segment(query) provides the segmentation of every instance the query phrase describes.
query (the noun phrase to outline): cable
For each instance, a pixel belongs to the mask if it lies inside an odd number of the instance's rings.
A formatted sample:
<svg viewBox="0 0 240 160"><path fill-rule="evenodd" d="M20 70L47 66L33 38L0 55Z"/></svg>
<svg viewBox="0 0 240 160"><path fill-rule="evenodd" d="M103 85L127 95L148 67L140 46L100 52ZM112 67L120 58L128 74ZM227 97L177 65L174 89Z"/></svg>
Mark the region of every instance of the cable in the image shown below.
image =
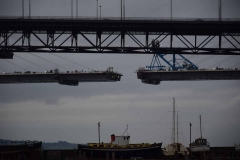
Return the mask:
<svg viewBox="0 0 240 160"><path fill-rule="evenodd" d="M26 70L26 69L12 62L5 59L5 61L6 61L12 64L25 70Z"/></svg>
<svg viewBox="0 0 240 160"><path fill-rule="evenodd" d="M71 70L65 67L55 63L46 59L36 55L32 53L28 53L30 54L44 60L54 64L67 70Z"/></svg>
<svg viewBox="0 0 240 160"><path fill-rule="evenodd" d="M14 55L17 57L26 61L28 61L28 62L33 64L41 68L45 69L45 68L41 66L30 61L17 55Z"/></svg>
<svg viewBox="0 0 240 160"><path fill-rule="evenodd" d="M211 67L218 66L220 64L225 62L235 57L235 55L231 55L233 56L230 56L224 59L219 62L214 64L207 68L213 68Z"/></svg>
<svg viewBox="0 0 240 160"><path fill-rule="evenodd" d="M209 56L203 59L196 63L198 66L201 62L202 63L216 56L217 55L212 55L210 56Z"/></svg>
<svg viewBox="0 0 240 160"><path fill-rule="evenodd" d="M5 69L1 67L0 67L3 71Z"/></svg>
<svg viewBox="0 0 240 160"><path fill-rule="evenodd" d="M78 63L70 60L66 58L65 58L53 53L50 53L58 57L66 60L73 63L86 68L90 70L94 71L96 71L92 69Z"/></svg>
<svg viewBox="0 0 240 160"><path fill-rule="evenodd" d="M94 71L96 71L90 68L80 64L76 62L70 60L66 58L60 56L53 53L52 54L58 57L66 60L78 65L86 68L90 70ZM59 65L51 61L45 59L41 57L42 60L43 59L54 64L59 66L68 70L71 70L69 69L68 69L65 67ZM45 68L41 66L32 62L21 57L18 57L29 62L42 68ZM16 39L11 37L11 38L16 40ZM39 58L40 58L40 57L36 56ZM33 53L32 55L34 55Z"/></svg>
<svg viewBox="0 0 240 160"><path fill-rule="evenodd" d="M239 64L240 66L240 62L236 64L230 67L230 68L234 68L238 66Z"/></svg>
<svg viewBox="0 0 240 160"><path fill-rule="evenodd" d="M212 55L207 57L202 60L201 60L195 64L198 65L216 56L217 55ZM187 58L190 59L195 57L198 55L193 55L189 57ZM220 43L222 44L229 42L226 40L222 42ZM219 45L217 44L214 45L210 48L214 48Z"/></svg>

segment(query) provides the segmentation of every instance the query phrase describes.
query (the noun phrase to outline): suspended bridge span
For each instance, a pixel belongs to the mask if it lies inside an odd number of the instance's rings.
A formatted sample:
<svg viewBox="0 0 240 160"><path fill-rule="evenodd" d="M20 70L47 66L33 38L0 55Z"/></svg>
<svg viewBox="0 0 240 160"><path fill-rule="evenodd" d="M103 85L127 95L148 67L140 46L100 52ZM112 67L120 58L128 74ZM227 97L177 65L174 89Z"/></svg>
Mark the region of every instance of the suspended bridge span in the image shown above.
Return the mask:
<svg viewBox="0 0 240 160"><path fill-rule="evenodd" d="M240 70L197 70L177 71L156 71L138 70L137 72L137 76L142 82L143 83L156 85L160 84L161 81L190 81L209 80L240 80Z"/></svg>
<svg viewBox="0 0 240 160"><path fill-rule="evenodd" d="M1 74L0 77L0 84L8 84L27 83L58 83L64 85L76 86L81 82L116 82L121 80L121 74L114 72L85 72L81 73L33 73L13 74Z"/></svg>

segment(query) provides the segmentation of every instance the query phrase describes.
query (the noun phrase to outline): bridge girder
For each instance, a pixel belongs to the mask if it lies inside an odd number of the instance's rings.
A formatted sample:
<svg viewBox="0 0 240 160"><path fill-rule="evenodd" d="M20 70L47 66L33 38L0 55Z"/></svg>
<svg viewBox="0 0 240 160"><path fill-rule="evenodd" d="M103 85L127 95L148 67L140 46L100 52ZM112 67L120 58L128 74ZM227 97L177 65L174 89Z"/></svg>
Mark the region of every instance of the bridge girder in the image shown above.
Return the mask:
<svg viewBox="0 0 240 160"><path fill-rule="evenodd" d="M240 55L240 44L239 40L240 34L240 20L233 20L229 19L224 21L219 21L206 19L200 20L175 20L173 21L165 19L152 20L119 20L108 18L103 18L103 20L87 19L38 19L33 17L32 19L16 19L0 18L0 54L5 54L9 52L32 52L79 53L108 53L131 54L152 54L156 53L173 54L195 54L208 55L212 54L219 55ZM168 43L168 46L154 48L154 53L152 50L152 46L151 42L149 43L150 36L155 36L153 41ZM214 47L209 47L209 43L218 38L218 44ZM227 41L231 47L223 47L222 44L223 40ZM131 44L126 44L126 38L131 39ZM172 43L174 39L180 42L179 44ZM192 38L194 38L194 42L190 42ZM139 35L144 36L139 38Z"/></svg>

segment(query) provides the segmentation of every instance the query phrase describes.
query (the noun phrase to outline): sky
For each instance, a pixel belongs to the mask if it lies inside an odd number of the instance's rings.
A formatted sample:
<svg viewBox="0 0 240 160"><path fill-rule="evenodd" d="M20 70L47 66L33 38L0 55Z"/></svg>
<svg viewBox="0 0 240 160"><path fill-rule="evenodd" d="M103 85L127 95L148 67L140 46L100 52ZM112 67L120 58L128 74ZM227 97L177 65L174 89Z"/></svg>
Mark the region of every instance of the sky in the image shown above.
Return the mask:
<svg viewBox="0 0 240 160"><path fill-rule="evenodd" d="M173 96L176 100L176 107L179 117L179 141L185 145L189 145L189 124L192 123L192 139L199 138L199 115L202 116L203 135L210 142L211 146L233 146L235 142L240 142L240 128L239 124L240 102L240 81L235 80L225 81L196 81L162 82L158 86L144 84L138 79L135 71L141 66L150 65L152 55L88 54L68 54L62 53L61 56L96 70L105 70L110 66L114 67L114 70L124 74L120 82L81 83L76 87L53 84L0 84L0 139L25 140L39 140L47 142L66 141L73 143L79 143L98 142L97 122L101 122L101 142L109 142L111 134L120 135L125 131L127 124L129 127L128 132L131 136L130 143L148 143L161 142L165 145L171 143L172 115ZM184 18L218 18L218 0L173 0L173 17ZM126 17L170 17L170 0L126 0ZM57 65L45 61L27 53L16 53L17 57L10 61L21 67L18 67L4 60L0 60L0 69L8 72L29 70L44 72L43 68L54 69ZM32 0L31 16L71 16L70 0ZM22 8L20 0L0 0L0 16L22 16ZM240 0L222 0L222 18L240 18ZM120 17L120 0L98 0L102 8L102 17ZM96 16L96 0L79 0L79 16L90 17ZM199 62L210 56L196 56L190 60L199 64L199 68L208 68L230 56L215 56L201 63ZM73 70L78 69L85 69L75 64L45 52L39 56ZM235 56L221 64L221 67L228 68L240 62L240 56ZM21 57L44 67L39 67L19 58ZM28 1L25 1L25 15L28 15ZM226 48L230 46L229 42L225 44ZM178 41L174 40L174 45L177 45ZM217 40L209 44L215 45ZM64 67L59 69L65 71ZM167 45L166 41L162 45Z"/></svg>

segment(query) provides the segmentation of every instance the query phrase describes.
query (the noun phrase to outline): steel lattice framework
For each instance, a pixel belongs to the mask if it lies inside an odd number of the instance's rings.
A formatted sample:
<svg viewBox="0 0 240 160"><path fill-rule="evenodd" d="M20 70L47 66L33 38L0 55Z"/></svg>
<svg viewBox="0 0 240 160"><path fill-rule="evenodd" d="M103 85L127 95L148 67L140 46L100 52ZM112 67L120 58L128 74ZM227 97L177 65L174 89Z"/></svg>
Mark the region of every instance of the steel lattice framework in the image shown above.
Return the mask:
<svg viewBox="0 0 240 160"><path fill-rule="evenodd" d="M46 17L31 17L31 19L25 19L21 17L0 17L0 55L3 57L14 52L37 52L74 53L108 53L131 54L152 54L156 53L171 54L198 54L233 55L240 55L240 43L239 39L240 33L240 19L175 19L153 18L126 18L122 20L118 18L113 18L105 17L101 19L91 18ZM152 47L152 41L159 43L159 44L167 40L169 45L169 46ZM217 38L219 44L212 48L207 46L212 40ZM231 47L223 47L222 44L223 39L231 44ZM126 37L129 37L135 45L130 44L126 44ZM181 42L181 45L177 45L173 43L173 38ZM153 39L149 39L150 35L157 37ZM189 40L190 36L195 40ZM138 38L139 35L145 38ZM87 43L80 43L84 40Z"/></svg>

